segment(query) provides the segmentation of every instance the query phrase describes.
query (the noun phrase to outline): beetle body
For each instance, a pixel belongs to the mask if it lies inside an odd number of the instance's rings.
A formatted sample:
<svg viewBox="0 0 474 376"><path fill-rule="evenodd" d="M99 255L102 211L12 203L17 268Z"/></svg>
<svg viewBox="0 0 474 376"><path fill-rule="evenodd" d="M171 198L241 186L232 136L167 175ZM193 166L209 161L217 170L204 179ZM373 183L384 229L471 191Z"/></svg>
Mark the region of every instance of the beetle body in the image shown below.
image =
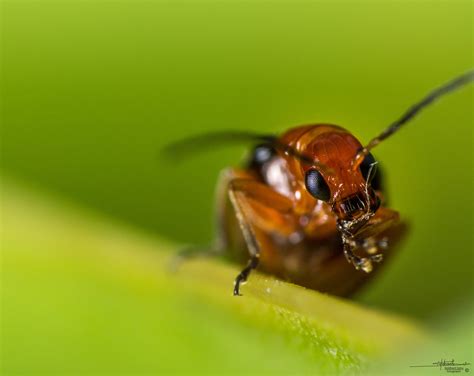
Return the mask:
<svg viewBox="0 0 474 376"><path fill-rule="evenodd" d="M383 195L378 186L374 189L364 176L363 165L355 171L351 168L351 162L362 146L356 138L339 126L324 124L317 124L292 128L277 139L277 143L287 145L315 162L315 166L283 151L273 148L271 144L260 144L255 148L248 164L243 169L228 169L223 172L217 198L219 237L220 248L229 249L231 257L241 262L248 260L249 250L260 270L305 287L338 295L350 295L374 274L366 273L372 270L371 257L389 253L395 243L399 241L406 227L398 222L398 213L380 205L383 201ZM360 220L364 215L368 217L351 237L355 257L367 265L351 265L344 251L344 243L340 227L344 224ZM321 174L327 187L320 200L308 191L308 177L314 170ZM322 165L326 166L322 172L317 167Z"/></svg>
<svg viewBox="0 0 474 376"><path fill-rule="evenodd" d="M258 142L247 164L241 168L229 168L222 172L217 189L217 237L211 253L225 250L231 258L247 264L235 279L234 295L240 295L240 284L246 281L251 271L256 268L302 286L337 295L346 296L354 292L373 275L374 264L394 253L394 248L406 231L406 226L400 222L398 213L388 208L380 182L380 172L370 150L394 134L422 110L441 97L474 81L474 70L470 70L437 88L406 110L403 114L364 146L349 132L340 126L328 124L318 124L295 127L278 137L239 131L217 132L184 140L168 147L171 155L188 154L205 145L222 145L227 143L247 141Z"/></svg>

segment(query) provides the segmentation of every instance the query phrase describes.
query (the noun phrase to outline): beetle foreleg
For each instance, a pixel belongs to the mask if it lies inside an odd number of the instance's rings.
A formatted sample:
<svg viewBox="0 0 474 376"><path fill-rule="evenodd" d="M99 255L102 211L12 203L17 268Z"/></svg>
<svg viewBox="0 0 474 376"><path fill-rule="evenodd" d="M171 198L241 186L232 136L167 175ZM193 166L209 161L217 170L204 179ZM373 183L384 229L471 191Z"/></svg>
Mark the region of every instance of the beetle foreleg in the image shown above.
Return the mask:
<svg viewBox="0 0 474 376"><path fill-rule="evenodd" d="M240 287L241 283L245 282L253 269L255 269L258 265L260 254L260 248L253 230L250 225L247 213L244 210L241 202L242 198L239 197L238 192L234 184L229 184L229 196L237 217L241 230L250 253L251 257L247 265L238 275L235 280L233 292L234 296L240 296Z"/></svg>
<svg viewBox="0 0 474 376"><path fill-rule="evenodd" d="M246 281L252 270L258 266L261 248L255 231L257 228L267 232L278 229L280 232L290 234L295 231L295 223L290 220L279 222L279 226L275 227L274 221L277 217L272 217L268 212L269 209L275 214L282 215L290 213L292 208L292 204L290 200L261 183L251 179L236 178L229 183L228 193L249 252L250 254L250 259L247 265L236 278L234 288L234 295L240 295L240 284Z"/></svg>
<svg viewBox="0 0 474 376"><path fill-rule="evenodd" d="M366 221L350 221L338 223L338 229L341 233L344 250L344 254L348 262L354 265L357 270L362 270L368 273L373 269L373 262L381 262L384 256L377 251L386 249L388 245L388 239L385 237L378 239L381 234L398 222L399 218L398 213L392 210L385 208L380 208L373 216ZM354 250L361 248L370 256L366 257L360 257L354 254Z"/></svg>
<svg viewBox="0 0 474 376"><path fill-rule="evenodd" d="M373 254L368 257L361 257L357 256L354 252L358 244L353 240L343 235L342 237L344 254L348 262L354 265L357 270L362 270L367 273L371 272L373 268L373 262L381 262L383 258L383 254Z"/></svg>
<svg viewBox="0 0 474 376"><path fill-rule="evenodd" d="M241 296L240 291L240 285L246 281L251 271L257 267L259 262L259 254L258 254L251 257L247 265L237 276L234 283L234 290L233 292L234 296Z"/></svg>

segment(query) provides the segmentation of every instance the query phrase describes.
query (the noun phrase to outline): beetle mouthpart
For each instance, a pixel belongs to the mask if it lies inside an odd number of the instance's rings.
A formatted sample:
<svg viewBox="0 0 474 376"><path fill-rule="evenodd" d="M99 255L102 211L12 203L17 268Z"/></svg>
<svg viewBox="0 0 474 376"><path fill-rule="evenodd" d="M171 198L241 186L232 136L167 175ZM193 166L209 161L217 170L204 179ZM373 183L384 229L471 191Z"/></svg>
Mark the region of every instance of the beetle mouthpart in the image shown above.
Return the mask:
<svg viewBox="0 0 474 376"><path fill-rule="evenodd" d="M372 261L368 258L361 258L357 265L357 269L360 269L367 273L369 273L373 270L373 266Z"/></svg>
<svg viewBox="0 0 474 376"><path fill-rule="evenodd" d="M350 214L352 214L361 211L365 211L366 209L366 204L364 199L365 198L360 195L354 195L344 200L340 205L341 210L345 213Z"/></svg>
<svg viewBox="0 0 474 376"><path fill-rule="evenodd" d="M362 258L356 261L355 266L357 270L362 270L367 273L368 273L372 272L373 268L373 262L380 263L383 259L383 255L381 254L376 254L366 258Z"/></svg>
<svg viewBox="0 0 474 376"><path fill-rule="evenodd" d="M368 208L368 204L366 198L363 194L355 194L333 204L333 211L337 213L340 217L345 219L345 221L349 222L355 220L364 216L370 209L370 205Z"/></svg>

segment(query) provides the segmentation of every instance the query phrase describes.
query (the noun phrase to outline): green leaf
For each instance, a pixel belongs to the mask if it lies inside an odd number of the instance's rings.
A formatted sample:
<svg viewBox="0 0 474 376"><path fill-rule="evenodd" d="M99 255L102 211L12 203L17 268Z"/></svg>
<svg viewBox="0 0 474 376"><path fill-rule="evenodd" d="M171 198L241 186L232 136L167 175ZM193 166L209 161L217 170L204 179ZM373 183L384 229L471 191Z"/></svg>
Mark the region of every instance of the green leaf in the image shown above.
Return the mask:
<svg viewBox="0 0 474 376"><path fill-rule="evenodd" d="M178 246L63 202L53 201L10 183L3 186L2 283L2 374L36 373L51 374L137 374L178 373L261 374L266 372L291 374L362 373L371 365L386 357L394 356L400 348L409 349L427 342L426 336L416 323L343 300L254 273L243 289L243 297L232 297L232 282L240 266L224 264L216 260L200 260L185 263L174 273L169 266Z"/></svg>

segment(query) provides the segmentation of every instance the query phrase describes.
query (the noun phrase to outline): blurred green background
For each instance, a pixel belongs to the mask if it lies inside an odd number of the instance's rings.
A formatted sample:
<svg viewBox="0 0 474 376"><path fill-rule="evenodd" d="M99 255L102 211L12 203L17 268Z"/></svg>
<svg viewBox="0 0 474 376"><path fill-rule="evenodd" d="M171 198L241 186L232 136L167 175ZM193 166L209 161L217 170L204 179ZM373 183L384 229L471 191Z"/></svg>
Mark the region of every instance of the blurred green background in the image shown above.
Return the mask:
<svg viewBox="0 0 474 376"><path fill-rule="evenodd" d="M237 129L277 133L301 123L328 122L342 125L366 142L429 90L472 67L472 3L468 1L359 1L355 2L225 1L172 2L162 1L56 1L2 1L2 161L3 173L99 210L155 234L160 234L179 243L206 244L212 239L213 191L219 169L238 164L246 146L208 151L180 164L159 160L159 150L171 141L212 130ZM368 304L420 318L426 322L433 322L472 297L472 88L466 88L435 104L389 141L375 151L385 171L391 203L412 228L398 255L358 299Z"/></svg>

